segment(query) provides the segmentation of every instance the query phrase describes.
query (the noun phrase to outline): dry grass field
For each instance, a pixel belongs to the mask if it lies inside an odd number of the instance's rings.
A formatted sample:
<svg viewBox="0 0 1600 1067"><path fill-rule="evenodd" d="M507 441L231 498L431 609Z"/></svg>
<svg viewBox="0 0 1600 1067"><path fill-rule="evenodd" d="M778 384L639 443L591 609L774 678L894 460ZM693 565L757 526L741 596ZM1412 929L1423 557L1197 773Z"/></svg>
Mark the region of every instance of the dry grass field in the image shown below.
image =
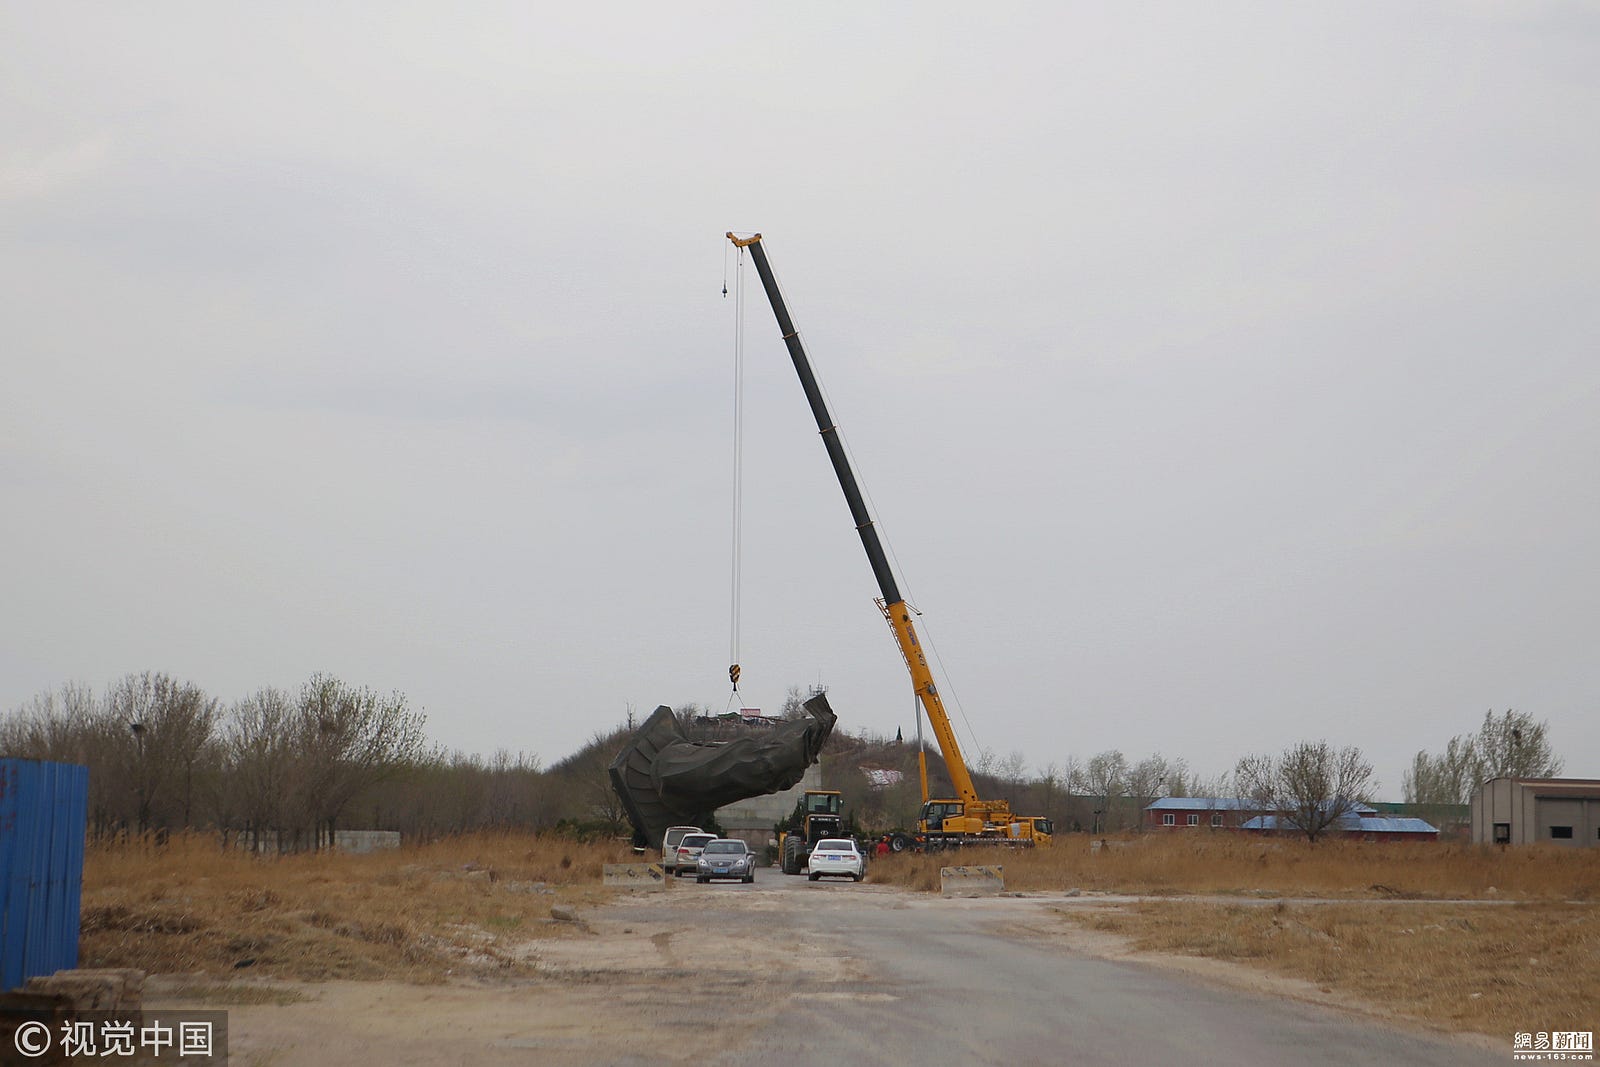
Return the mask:
<svg viewBox="0 0 1600 1067"><path fill-rule="evenodd" d="M1170 900L1058 909L1063 920L1127 938L1138 951L1216 958L1307 981L1350 1001L1422 1019L1448 1030L1469 1030L1507 1039L1515 1030L1594 1029L1600 1013L1600 850L1541 847L1504 850L1449 844L1266 840L1228 835L1154 834L1122 839L1091 853L1087 840L1071 839L1052 849L961 860L1003 864L1007 891L1046 892L1075 887L1091 893L1161 896ZM874 864L872 879L935 892L948 855L890 857ZM1242 898L1238 904L1184 899L1190 896Z"/></svg>
<svg viewBox="0 0 1600 1067"><path fill-rule="evenodd" d="M958 862L1003 864L1008 891L1051 891L1075 887L1088 891L1151 895L1233 895L1383 899L1600 900L1600 849L1523 848L1502 850L1463 844L1326 841L1313 845L1297 839L1267 839L1229 834L1160 833L1111 839L1097 852L1083 835L1062 837L1049 849L891 856L879 859L871 868L874 881L937 892L940 866Z"/></svg>
<svg viewBox="0 0 1600 1067"><path fill-rule="evenodd" d="M432 844L364 855L330 853L264 857L220 849L212 835L179 836L160 846L137 843L91 848L86 858L80 954L83 966L132 966L151 972L311 979L382 978L432 982L454 975L515 974L522 965L499 951L497 934L515 935L515 940L562 935L571 924L552 922L551 907L559 902L579 903L609 895L599 889L602 863L632 859L625 846L578 845L558 839L479 834Z"/></svg>
<svg viewBox="0 0 1600 1067"><path fill-rule="evenodd" d="M1507 1040L1517 1031L1593 1030L1600 1019L1600 913L1594 904L1518 903L1507 905L1360 903L1242 905L1167 901L1061 913L1068 921L1131 939L1137 950L1206 957L1258 966L1274 974L1305 980L1346 1000L1419 1018L1448 1031L1474 1031Z"/></svg>
<svg viewBox="0 0 1600 1067"><path fill-rule="evenodd" d="M1274 841L1211 834L1132 837L1093 852L1084 838L1068 838L1052 850L959 856L964 862L1002 862L1008 889L1032 895L1082 890L1069 906L1041 900L1059 922L1117 935L1141 951L1216 958L1315 983L1328 992L1439 1025L1504 1037L1517 1029L1592 1029L1600 990L1600 850L1492 850L1452 845ZM264 858L220 849L212 836L179 837L163 845L132 844L91 848L85 867L81 964L195 976L192 993L233 1000L277 993L233 978L368 979L434 984L452 977L529 977L527 940L585 936L584 924L553 920L552 906L606 903L615 892L599 887L602 863L636 860L624 845L581 845L556 838L479 834L364 856L329 853ZM884 857L872 864L870 882L935 893L946 855ZM1168 898L1137 902L1097 899L1102 894Z"/></svg>

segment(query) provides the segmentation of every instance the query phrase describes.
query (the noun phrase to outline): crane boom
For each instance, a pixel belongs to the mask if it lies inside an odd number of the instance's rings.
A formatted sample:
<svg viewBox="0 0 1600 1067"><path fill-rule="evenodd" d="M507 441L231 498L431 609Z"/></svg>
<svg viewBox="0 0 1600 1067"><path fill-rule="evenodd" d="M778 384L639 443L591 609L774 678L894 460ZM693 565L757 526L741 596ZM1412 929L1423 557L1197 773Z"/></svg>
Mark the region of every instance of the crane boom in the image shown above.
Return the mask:
<svg viewBox="0 0 1600 1067"><path fill-rule="evenodd" d="M974 811L988 806L980 801L913 624L912 611L901 596L878 533L863 498L841 440L761 244L760 233L744 239L730 233L726 235L735 245L749 250L804 391L881 592L880 607L893 632L912 677L914 691L929 720L957 796Z"/></svg>

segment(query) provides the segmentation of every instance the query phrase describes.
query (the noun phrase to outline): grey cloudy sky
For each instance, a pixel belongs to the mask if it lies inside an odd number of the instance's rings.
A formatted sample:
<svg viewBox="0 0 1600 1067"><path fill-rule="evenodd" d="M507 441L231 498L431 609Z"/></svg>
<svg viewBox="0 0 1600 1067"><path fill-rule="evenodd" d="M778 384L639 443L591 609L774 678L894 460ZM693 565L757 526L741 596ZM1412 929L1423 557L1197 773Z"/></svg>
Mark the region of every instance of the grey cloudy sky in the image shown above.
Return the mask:
<svg viewBox="0 0 1600 1067"><path fill-rule="evenodd" d="M1600 198L1600 8L1594 4L980 5L842 5L10 5L0 16L0 320L3 324L0 708L72 679L100 686L128 671L163 669L232 701L263 685L296 686L316 670L411 697L445 746L562 756L635 706L727 703L734 299L724 299L725 230L760 231L976 744L1042 764L1109 748L1182 757L1206 773L1307 737L1364 746L1393 798L1408 758L1508 706L1547 720L1571 773L1600 774L1600 477ZM845 725L889 733L912 724L909 687L853 530L752 271L746 307L743 703L775 710L789 686L826 683Z"/></svg>

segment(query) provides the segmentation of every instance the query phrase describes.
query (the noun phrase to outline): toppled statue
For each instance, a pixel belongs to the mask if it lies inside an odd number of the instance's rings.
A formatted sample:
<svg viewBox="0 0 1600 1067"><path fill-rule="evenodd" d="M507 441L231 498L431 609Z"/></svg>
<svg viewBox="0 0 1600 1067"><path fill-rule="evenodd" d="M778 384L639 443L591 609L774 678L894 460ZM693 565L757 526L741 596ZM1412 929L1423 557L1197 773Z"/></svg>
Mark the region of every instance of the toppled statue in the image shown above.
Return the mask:
<svg viewBox="0 0 1600 1067"><path fill-rule="evenodd" d="M740 800L781 791L800 782L807 768L814 764L837 719L823 694L816 695L802 705L810 717L783 723L769 731L715 743L689 740L670 708L659 706L621 750L608 769L612 786L624 805L634 829L634 847L643 848L658 843L668 827L677 824L703 825L717 808Z"/></svg>

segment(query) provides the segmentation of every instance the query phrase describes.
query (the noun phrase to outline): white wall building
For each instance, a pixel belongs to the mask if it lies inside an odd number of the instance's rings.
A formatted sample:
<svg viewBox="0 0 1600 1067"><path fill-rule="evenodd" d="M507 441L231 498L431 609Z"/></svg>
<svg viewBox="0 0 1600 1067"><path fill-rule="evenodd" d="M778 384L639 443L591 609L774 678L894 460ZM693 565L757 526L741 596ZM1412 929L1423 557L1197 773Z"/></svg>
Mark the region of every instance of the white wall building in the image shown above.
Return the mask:
<svg viewBox="0 0 1600 1067"><path fill-rule="evenodd" d="M1600 847L1600 779L1548 779L1494 778L1481 784L1471 798L1472 839L1477 844L1518 844L1545 843L1573 847Z"/></svg>

